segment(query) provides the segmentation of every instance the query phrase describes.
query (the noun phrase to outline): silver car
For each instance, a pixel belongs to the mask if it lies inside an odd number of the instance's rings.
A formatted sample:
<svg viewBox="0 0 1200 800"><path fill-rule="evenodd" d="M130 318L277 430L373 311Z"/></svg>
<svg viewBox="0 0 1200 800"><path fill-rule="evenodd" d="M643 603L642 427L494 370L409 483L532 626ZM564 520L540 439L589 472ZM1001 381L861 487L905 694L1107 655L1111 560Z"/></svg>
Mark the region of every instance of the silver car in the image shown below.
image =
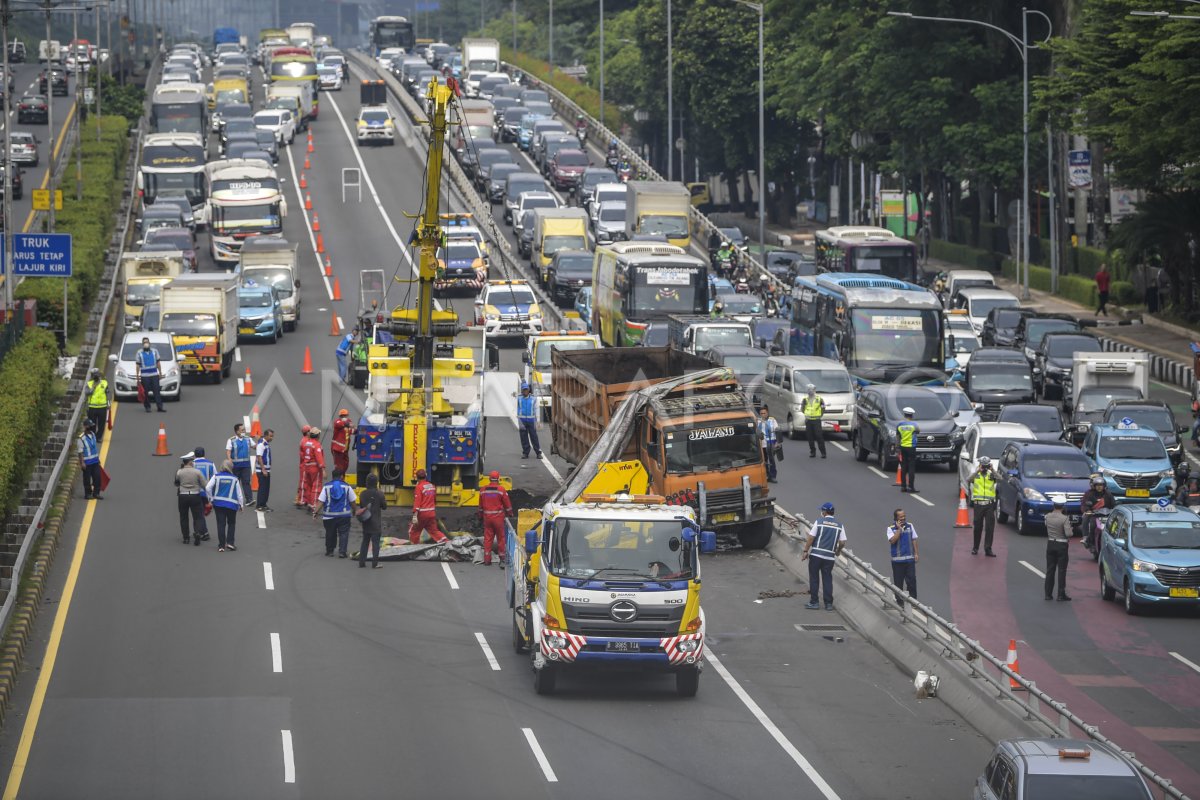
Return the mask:
<svg viewBox="0 0 1200 800"><path fill-rule="evenodd" d="M1152 795L1138 771L1121 753L1099 742L1060 738L1033 739L1005 739L998 743L982 775L977 778L972 797L976 800L1095 800L1099 798L1120 798L1124 800L1150 800Z"/></svg>

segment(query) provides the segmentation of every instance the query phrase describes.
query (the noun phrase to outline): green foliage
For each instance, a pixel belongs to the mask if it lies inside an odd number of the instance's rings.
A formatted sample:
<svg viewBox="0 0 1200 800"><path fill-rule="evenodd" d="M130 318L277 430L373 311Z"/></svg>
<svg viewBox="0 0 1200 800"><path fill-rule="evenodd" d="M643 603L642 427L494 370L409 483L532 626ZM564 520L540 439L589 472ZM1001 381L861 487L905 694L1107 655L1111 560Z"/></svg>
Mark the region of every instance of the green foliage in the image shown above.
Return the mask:
<svg viewBox="0 0 1200 800"><path fill-rule="evenodd" d="M1125 281L1113 281L1110 285L1110 301L1117 305L1126 306L1137 305L1142 302L1142 298L1136 288L1132 283Z"/></svg>
<svg viewBox="0 0 1200 800"><path fill-rule="evenodd" d="M26 330L20 341L0 363L0 385L5 388L0 394L0 418L4 418L6 433L0 440L0 517L5 517L13 512L18 504L48 429L51 413L50 395L57 362L57 347L54 336L49 332L35 328Z"/></svg>
<svg viewBox="0 0 1200 800"><path fill-rule="evenodd" d="M930 256L936 259L946 261L964 268L981 269L996 272L1001 257L995 253L937 239L930 239Z"/></svg>
<svg viewBox="0 0 1200 800"><path fill-rule="evenodd" d="M564 94L592 117L598 119L600 115L599 92L572 77L557 71L552 73L548 63L521 53L515 53L502 46L502 59L523 71L549 84ZM605 124L612 129L618 129L623 122L621 109L610 102L606 102Z"/></svg>
<svg viewBox="0 0 1200 800"><path fill-rule="evenodd" d="M1077 275L1059 274L1057 296L1093 309L1098 301L1094 279ZM1046 267L1030 265L1030 288L1039 291L1050 292L1051 282L1051 270ZM1012 259L1005 258L1002 262L1002 274L1011 280L1023 282L1023 271L1018 272L1019 265Z"/></svg>
<svg viewBox="0 0 1200 800"><path fill-rule="evenodd" d="M112 76L102 75L100 98L101 110L108 116L124 117L130 126L136 125L138 121L144 114L145 90L141 87L130 83L123 86ZM95 114L95 102L87 106L88 118L91 119ZM96 73L94 67L89 76L89 86L95 86Z"/></svg>

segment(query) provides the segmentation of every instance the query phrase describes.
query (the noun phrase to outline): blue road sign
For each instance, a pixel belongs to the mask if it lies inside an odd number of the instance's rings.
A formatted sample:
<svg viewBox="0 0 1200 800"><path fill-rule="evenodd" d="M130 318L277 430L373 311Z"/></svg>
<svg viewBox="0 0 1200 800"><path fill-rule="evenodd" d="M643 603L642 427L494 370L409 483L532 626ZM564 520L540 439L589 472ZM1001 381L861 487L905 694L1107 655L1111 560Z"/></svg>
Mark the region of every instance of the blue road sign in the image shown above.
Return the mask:
<svg viewBox="0 0 1200 800"><path fill-rule="evenodd" d="M439 0L419 0L416 3L416 12L434 12L440 10L440 4Z"/></svg>
<svg viewBox="0 0 1200 800"><path fill-rule="evenodd" d="M13 274L21 276L62 277L72 277L72 238L70 234L13 234ZM0 271L7 272L7 266L4 262L4 249L0 246ZM0 244L4 240L0 236Z"/></svg>

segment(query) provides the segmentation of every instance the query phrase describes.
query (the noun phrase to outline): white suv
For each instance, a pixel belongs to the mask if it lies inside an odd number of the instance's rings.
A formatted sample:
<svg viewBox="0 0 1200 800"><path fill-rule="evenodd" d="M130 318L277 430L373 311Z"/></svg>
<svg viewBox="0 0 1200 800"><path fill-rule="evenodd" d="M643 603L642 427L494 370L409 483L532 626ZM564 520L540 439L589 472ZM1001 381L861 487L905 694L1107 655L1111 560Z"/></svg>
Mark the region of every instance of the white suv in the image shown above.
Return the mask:
<svg viewBox="0 0 1200 800"><path fill-rule="evenodd" d="M395 121L386 106L367 106L362 108L357 119L357 141L359 146L368 143L385 143L393 146L395 142Z"/></svg>
<svg viewBox="0 0 1200 800"><path fill-rule="evenodd" d="M282 108L261 110L254 115L253 120L256 129L270 132L274 134L277 141L281 146L291 144L294 140L296 129L296 122L290 110Z"/></svg>

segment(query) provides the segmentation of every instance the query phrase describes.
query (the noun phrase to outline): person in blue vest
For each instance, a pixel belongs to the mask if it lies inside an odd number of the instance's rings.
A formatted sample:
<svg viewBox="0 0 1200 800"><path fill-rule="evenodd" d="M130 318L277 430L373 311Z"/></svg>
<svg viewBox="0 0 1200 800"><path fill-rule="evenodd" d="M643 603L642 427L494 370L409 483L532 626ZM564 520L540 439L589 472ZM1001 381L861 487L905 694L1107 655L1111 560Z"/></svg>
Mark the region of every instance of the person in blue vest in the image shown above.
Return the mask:
<svg viewBox="0 0 1200 800"><path fill-rule="evenodd" d="M234 436L227 441L226 448L226 458L232 462L233 472L242 484L242 494L245 504L249 505L252 501L251 478L252 458L255 453L255 443L246 433L244 424L238 422L234 427Z"/></svg>
<svg viewBox="0 0 1200 800"><path fill-rule="evenodd" d="M152 395L158 412L165 412L160 389L161 368L159 354L151 345L149 338L144 337L142 341L142 348L137 353L135 359L135 366L138 378L144 390L144 409L149 414Z"/></svg>
<svg viewBox="0 0 1200 800"><path fill-rule="evenodd" d="M844 547L847 539L844 527L834 516L835 509L832 503L826 502L821 507L821 516L811 527L807 535L801 560L809 560L809 582L810 602L805 605L807 609L819 609L818 594L823 582L823 597L826 611L833 611L833 594L832 575L834 560Z"/></svg>
<svg viewBox="0 0 1200 800"><path fill-rule="evenodd" d="M530 384L523 382L520 387L520 395L517 399L517 416L522 452L522 458L528 458L531 447L539 460L543 458L537 431L538 419L538 408L537 399L533 396Z"/></svg>
<svg viewBox="0 0 1200 800"><path fill-rule="evenodd" d="M256 455L255 468L258 478L259 487L256 499L256 510L265 512L272 511L268 504L270 492L272 471L272 460L271 443L275 432L271 429L266 429L256 446Z"/></svg>
<svg viewBox="0 0 1200 800"><path fill-rule="evenodd" d="M357 511L357 499L354 489L344 482L344 472L335 469L332 480L323 486L318 497L318 503L312 514L314 519L321 514L325 531L325 556L332 556L336 547L339 558L348 558L348 542L352 517Z"/></svg>
<svg viewBox="0 0 1200 800"><path fill-rule="evenodd" d="M916 565L918 560L918 535L913 525L906 520L906 512L902 509L896 508L893 515L893 525L888 527L886 533L889 544L894 586L906 591L913 599L917 599ZM894 594L897 602L903 607L904 601L899 591Z"/></svg>
<svg viewBox="0 0 1200 800"><path fill-rule="evenodd" d="M99 446L95 432L96 424L90 419L83 423L83 432L79 435L77 443L77 452L83 478L85 499L103 499L100 493L101 473Z"/></svg>
<svg viewBox="0 0 1200 800"><path fill-rule="evenodd" d="M242 484L233 472L233 463L229 460L224 460L220 469L207 484L206 490L216 517L218 540L218 551L222 553L226 550L235 551L236 516L245 504L245 497L242 492Z"/></svg>
<svg viewBox="0 0 1200 800"><path fill-rule="evenodd" d="M201 474L203 478L202 485L206 487L216 473L217 469L213 461L206 458L205 449L201 446L196 446L193 450L194 460L193 465ZM196 539L206 541L210 539L206 518L202 516L200 520L200 525L196 527ZM206 502L212 499L207 498Z"/></svg>

